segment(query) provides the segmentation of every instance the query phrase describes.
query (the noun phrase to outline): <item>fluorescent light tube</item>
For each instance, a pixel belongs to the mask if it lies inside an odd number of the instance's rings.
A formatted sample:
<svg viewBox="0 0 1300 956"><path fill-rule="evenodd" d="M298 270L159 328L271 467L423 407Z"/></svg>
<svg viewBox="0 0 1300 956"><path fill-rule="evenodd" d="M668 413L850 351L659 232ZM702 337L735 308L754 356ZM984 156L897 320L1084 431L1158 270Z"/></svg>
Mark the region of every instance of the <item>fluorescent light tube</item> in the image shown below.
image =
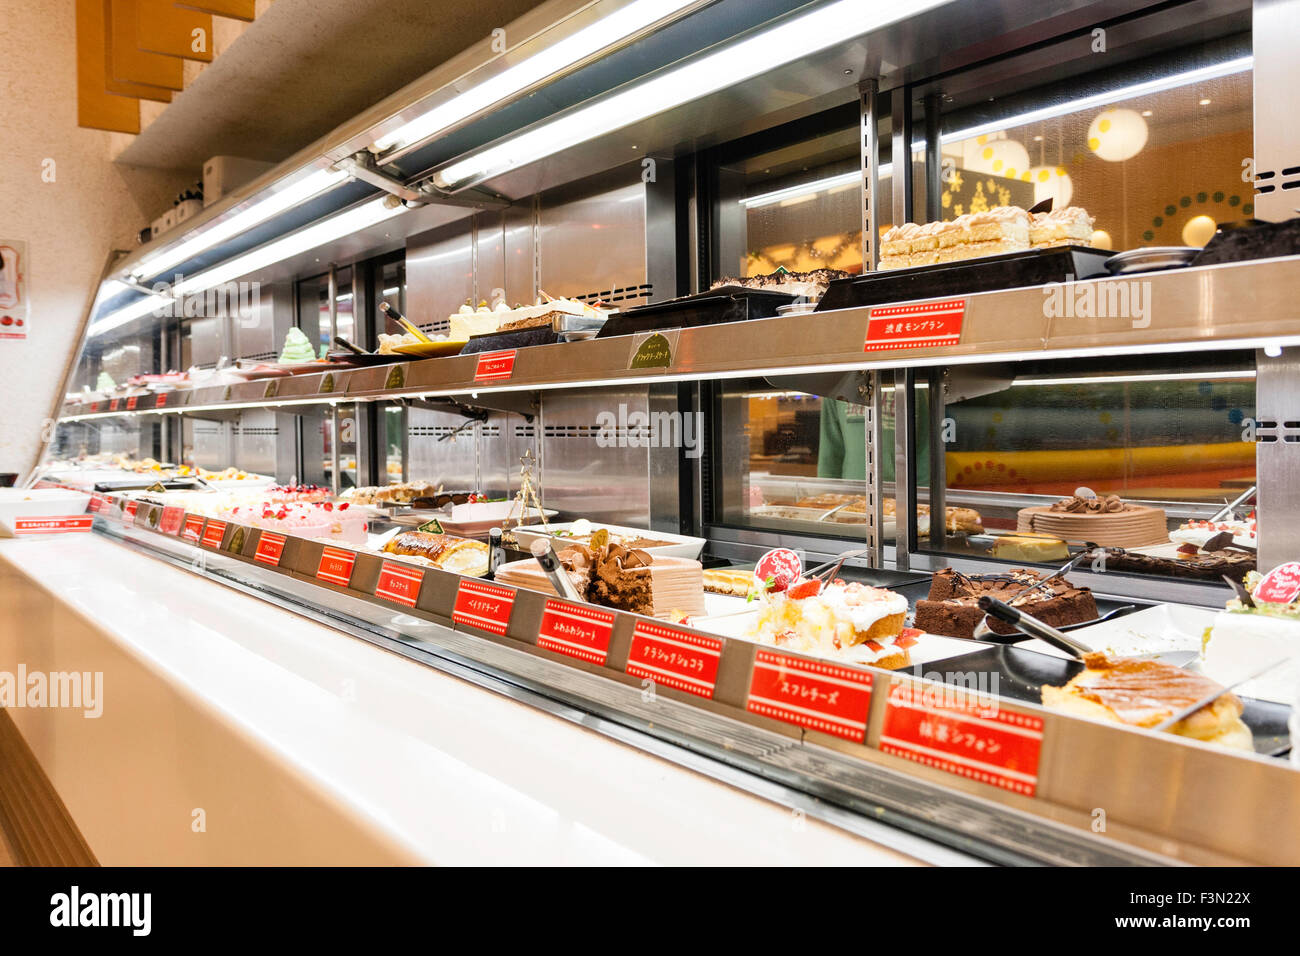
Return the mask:
<svg viewBox="0 0 1300 956"><path fill-rule="evenodd" d="M635 0L621 8L549 46L544 50L466 90L375 141L374 146L382 152L396 146L417 143L525 90L554 74L568 68L633 35L697 2L697 0Z"/></svg>
<svg viewBox="0 0 1300 956"><path fill-rule="evenodd" d="M236 279L327 243L370 227L406 211L405 205L388 206L388 197L383 197L343 212L193 276L184 278L170 289L170 296L157 294L147 295L108 315L91 323L87 335L98 336L158 309L168 307L174 297L195 294Z"/></svg>
<svg viewBox="0 0 1300 956"><path fill-rule="evenodd" d="M241 210L235 211L197 234L142 260L130 273L138 280L147 276L155 276L228 240L306 200L330 189L347 179L348 173L327 169L304 172L300 171L287 178L287 185L275 184L269 194L262 194Z"/></svg>
<svg viewBox="0 0 1300 956"><path fill-rule="evenodd" d="M435 183L447 189L552 155L565 149L733 85L836 44L941 5L948 0L897 0L891 3L867 3L862 0L840 0L769 29L573 111L453 163L435 174Z"/></svg>
<svg viewBox="0 0 1300 956"><path fill-rule="evenodd" d="M1109 106L1120 101L1178 88L1194 83L1236 74L1250 70L1253 66L1253 56L1248 55L1180 73L1165 76L1124 87L1106 91L960 130L942 133L941 143L959 141L1101 106Z"/></svg>
<svg viewBox="0 0 1300 956"><path fill-rule="evenodd" d="M407 207L399 204L390 207L386 196L343 212L223 263L192 277L187 277L173 287L175 295L191 295L239 278L276 263L377 224L406 211Z"/></svg>

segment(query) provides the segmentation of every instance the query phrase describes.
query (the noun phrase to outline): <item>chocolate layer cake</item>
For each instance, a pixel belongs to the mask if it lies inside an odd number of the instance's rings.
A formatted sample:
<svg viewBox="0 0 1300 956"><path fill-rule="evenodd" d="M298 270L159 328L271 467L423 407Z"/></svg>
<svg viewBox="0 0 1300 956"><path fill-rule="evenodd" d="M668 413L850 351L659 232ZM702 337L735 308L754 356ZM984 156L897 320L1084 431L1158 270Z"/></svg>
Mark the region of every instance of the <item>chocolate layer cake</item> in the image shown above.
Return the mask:
<svg viewBox="0 0 1300 956"><path fill-rule="evenodd" d="M1220 582L1224 576L1239 582L1244 581L1246 574L1256 568L1256 554L1241 551L1229 550L1196 554L1178 558L1161 558L1117 548L1106 548L1105 553L1105 569L1128 573L1151 574Z"/></svg>
<svg viewBox="0 0 1300 956"><path fill-rule="evenodd" d="M934 574L928 599L916 603L915 627L929 633L969 639L985 614L977 605L979 597L986 595L1005 601L1050 625L1057 627L1093 620L1099 615L1091 590L1073 586L1067 580L1057 579L1014 600L1010 600L1017 592L1046 577L1035 570L1014 569L1004 574L982 575L966 575L952 569L944 569ZM996 633L1009 634L1017 629L1013 626L990 618L990 625Z"/></svg>

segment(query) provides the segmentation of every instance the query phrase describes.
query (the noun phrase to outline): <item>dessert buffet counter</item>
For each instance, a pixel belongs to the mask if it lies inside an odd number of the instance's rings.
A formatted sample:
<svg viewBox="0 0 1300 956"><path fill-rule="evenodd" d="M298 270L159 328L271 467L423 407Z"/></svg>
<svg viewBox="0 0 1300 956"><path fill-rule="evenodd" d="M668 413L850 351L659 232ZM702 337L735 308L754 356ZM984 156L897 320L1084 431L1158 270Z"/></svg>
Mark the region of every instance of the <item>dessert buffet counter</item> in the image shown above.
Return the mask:
<svg viewBox="0 0 1300 956"><path fill-rule="evenodd" d="M101 864L480 864L484 863L864 865L971 862L968 858L892 828L855 818L856 834L819 820L815 800L797 795L795 811L588 729L598 722L569 711L544 712L507 686L489 689L388 652L347 634L91 533L0 540L0 672L14 675L79 671L103 676L76 706L8 706L8 711Z"/></svg>

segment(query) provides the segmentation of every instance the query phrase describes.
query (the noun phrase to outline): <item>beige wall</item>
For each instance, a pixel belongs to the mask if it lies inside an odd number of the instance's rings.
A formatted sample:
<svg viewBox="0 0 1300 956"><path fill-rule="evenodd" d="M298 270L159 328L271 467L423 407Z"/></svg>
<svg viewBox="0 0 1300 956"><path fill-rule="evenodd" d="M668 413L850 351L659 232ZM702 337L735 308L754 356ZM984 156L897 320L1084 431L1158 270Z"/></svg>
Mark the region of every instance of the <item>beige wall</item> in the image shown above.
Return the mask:
<svg viewBox="0 0 1300 956"><path fill-rule="evenodd" d="M0 237L27 240L29 251L30 328L26 341L0 340L0 471L22 471L29 467L73 342L74 332L110 248L131 248L134 234L165 208L193 174L116 166L109 161L111 134L76 127L75 0L4 1L0 17ZM54 160L55 182L42 182L42 163Z"/></svg>

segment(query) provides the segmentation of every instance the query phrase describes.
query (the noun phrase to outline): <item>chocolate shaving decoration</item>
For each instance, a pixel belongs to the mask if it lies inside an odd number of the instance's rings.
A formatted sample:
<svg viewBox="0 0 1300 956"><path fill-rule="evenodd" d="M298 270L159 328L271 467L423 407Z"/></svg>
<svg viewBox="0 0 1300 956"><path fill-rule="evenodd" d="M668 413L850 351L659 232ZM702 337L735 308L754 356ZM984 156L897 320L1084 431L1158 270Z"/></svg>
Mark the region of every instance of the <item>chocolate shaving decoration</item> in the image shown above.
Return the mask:
<svg viewBox="0 0 1300 956"><path fill-rule="evenodd" d="M1252 608L1256 607L1252 597L1247 589L1240 583L1225 575L1222 578L1228 583L1244 606Z"/></svg>
<svg viewBox="0 0 1300 956"><path fill-rule="evenodd" d="M1053 208L1053 197L1049 197L1031 207L1028 211L1031 214L1041 213L1044 214L1052 212Z"/></svg>

